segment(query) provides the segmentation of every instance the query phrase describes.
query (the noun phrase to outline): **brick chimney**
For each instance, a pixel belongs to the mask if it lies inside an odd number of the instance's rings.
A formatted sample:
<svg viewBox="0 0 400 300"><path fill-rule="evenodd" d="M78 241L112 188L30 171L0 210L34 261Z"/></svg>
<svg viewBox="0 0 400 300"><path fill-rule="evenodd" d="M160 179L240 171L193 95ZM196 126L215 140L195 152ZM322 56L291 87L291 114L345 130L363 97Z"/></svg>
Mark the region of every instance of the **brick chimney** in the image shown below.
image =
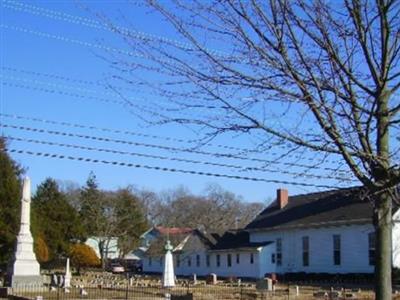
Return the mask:
<svg viewBox="0 0 400 300"><path fill-rule="evenodd" d="M288 190L286 189L277 189L277 201L279 208L280 209L284 208L288 203Z"/></svg>

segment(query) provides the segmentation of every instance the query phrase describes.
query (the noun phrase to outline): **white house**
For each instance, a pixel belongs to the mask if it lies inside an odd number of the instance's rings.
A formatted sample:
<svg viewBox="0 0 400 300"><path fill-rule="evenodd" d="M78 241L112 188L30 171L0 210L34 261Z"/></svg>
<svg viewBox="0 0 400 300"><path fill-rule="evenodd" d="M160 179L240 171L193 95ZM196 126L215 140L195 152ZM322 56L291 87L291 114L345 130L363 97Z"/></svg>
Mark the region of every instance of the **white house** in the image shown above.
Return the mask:
<svg viewBox="0 0 400 300"><path fill-rule="evenodd" d="M111 238L103 237L90 237L86 240L85 244L91 247L95 252L99 259L101 257L100 252L100 247L98 246L103 245L101 246L104 252L104 258L109 259L115 259L119 258L120 252L118 245L118 238L116 237L109 237Z"/></svg>
<svg viewBox="0 0 400 300"><path fill-rule="evenodd" d="M175 274L178 275L189 275L195 273L201 275L205 275L209 273L206 267L206 254L216 242L215 238L212 236L208 236L200 231L186 228L163 228L163 229L157 239L153 241L146 252L146 256L143 262L143 271L145 272L160 273L162 270L164 254L164 247L168 238L174 246L173 253L174 258Z"/></svg>
<svg viewBox="0 0 400 300"><path fill-rule="evenodd" d="M260 278L272 273L282 274L303 272L308 273L373 273L375 257L375 237L372 216L373 209L370 203L361 199L358 188L343 189L288 197L288 190L282 189L277 190L277 199L263 211L243 229L238 231L228 231L221 237L216 239L197 230L183 236L175 242L174 257L177 275L188 275L194 273L201 275L213 273L226 277L230 276ZM399 211L393 217L394 222L393 233L393 263L394 267L400 267L400 236ZM145 271L161 272L162 266L162 260L158 260L150 251L143 265ZM162 247L161 252L156 254L162 259Z"/></svg>

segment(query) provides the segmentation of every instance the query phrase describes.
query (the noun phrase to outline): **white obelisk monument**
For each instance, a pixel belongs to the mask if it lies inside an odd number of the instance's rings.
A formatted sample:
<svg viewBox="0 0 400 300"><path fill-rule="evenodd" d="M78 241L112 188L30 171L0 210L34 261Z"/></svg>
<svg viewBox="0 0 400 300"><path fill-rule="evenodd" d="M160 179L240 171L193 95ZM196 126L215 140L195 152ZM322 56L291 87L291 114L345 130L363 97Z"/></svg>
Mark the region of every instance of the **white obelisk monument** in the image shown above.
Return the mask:
<svg viewBox="0 0 400 300"><path fill-rule="evenodd" d="M175 278L173 261L172 252L173 248L169 240L168 239L165 248L166 252L164 262L164 266L162 282L162 286L167 288L176 286L175 285Z"/></svg>
<svg viewBox="0 0 400 300"><path fill-rule="evenodd" d="M17 244L13 262L11 266L9 274L12 287L25 286L36 286L42 284L42 279L40 275L40 267L33 250L33 240L30 228L30 216L31 194L31 187L30 180L27 176L23 181L23 186L21 204L21 213L20 230L17 239Z"/></svg>
<svg viewBox="0 0 400 300"><path fill-rule="evenodd" d="M71 279L72 275L71 277L70 264L70 260L71 259L67 258L66 265L66 270L64 278L64 288L66 288L66 289L71 287Z"/></svg>

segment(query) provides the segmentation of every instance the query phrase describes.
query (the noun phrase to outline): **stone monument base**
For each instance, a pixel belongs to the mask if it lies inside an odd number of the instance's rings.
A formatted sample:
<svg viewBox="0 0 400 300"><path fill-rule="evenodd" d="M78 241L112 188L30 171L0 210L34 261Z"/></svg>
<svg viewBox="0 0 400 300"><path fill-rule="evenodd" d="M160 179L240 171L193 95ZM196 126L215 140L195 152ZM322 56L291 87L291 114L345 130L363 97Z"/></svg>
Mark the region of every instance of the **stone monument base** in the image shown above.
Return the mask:
<svg viewBox="0 0 400 300"><path fill-rule="evenodd" d="M39 287L43 286L43 280L42 276L37 275L35 276L28 276L14 275L9 278L10 287L15 288L25 288L23 287L30 288Z"/></svg>

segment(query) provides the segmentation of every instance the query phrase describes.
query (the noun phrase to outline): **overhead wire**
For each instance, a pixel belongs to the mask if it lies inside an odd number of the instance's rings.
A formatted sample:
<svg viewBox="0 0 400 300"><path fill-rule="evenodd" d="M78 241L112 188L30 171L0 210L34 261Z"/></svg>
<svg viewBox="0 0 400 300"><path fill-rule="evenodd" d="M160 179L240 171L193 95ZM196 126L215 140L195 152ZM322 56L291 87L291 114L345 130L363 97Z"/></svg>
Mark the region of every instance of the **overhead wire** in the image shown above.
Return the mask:
<svg viewBox="0 0 400 300"><path fill-rule="evenodd" d="M235 159L245 161L249 161L265 163L270 164L277 164L294 167L311 168L337 172L338 170L334 168L325 167L321 166L313 166L296 163L272 160L260 159L259 158L245 157L228 153L211 152L184 148L180 148L169 146L154 144L145 143L105 137L82 134L60 131L36 128L32 127L22 126L7 124L3 122L0 127L9 128L26 131L42 133L61 136L73 137L104 142L109 142L113 143L131 145L144 147L148 148L159 149L165 150L173 152L181 152L192 153L222 158Z"/></svg>
<svg viewBox="0 0 400 300"><path fill-rule="evenodd" d="M74 128L95 130L104 132L136 136L147 138L163 140L171 142L187 143L192 144L196 144L198 145L201 141L197 139L189 140L169 137L165 136L153 135L146 134L134 131L121 130L95 126L79 124L75 123L50 120L46 119L23 116L12 114L8 114L0 113L0 116L7 118L18 120L24 120L36 122L45 124L58 125ZM257 152L254 150L218 144L209 143L205 145L207 145L225 149L229 150L233 150L248 153L252 153ZM285 157L315 161L315 158L307 158L296 155L287 154ZM268 151L269 155L281 156L282 153ZM335 169L336 171L340 172L344 170ZM309 166L310 168L314 168L314 166Z"/></svg>
<svg viewBox="0 0 400 300"><path fill-rule="evenodd" d="M82 98L88 98L94 100L98 99L99 101L124 105L130 102L134 101L136 106L138 101L149 103L149 99L143 99L139 97L130 95L122 97L116 93L116 89L114 89L114 92L109 91L99 91L92 89L83 88L79 86L70 85L48 82L47 80L46 82L34 79L30 79L8 75L0 74L0 78L13 81L22 82L22 84L18 84L10 83L6 81L2 81L3 84L6 85L30 89L34 89L39 90L47 92L67 93L63 91L60 91L60 89L65 89L75 91L75 93L66 92L71 96ZM119 96L119 98L123 98L125 100L119 100L107 98L96 96L90 96L81 93L99 94L102 95L107 94L114 97ZM158 109L166 111L171 111L177 108L158 107ZM37 86L40 85L44 85L49 87L48 89ZM143 108L147 106L142 105ZM44 73L39 73L42 75ZM73 78L68 78L71 80Z"/></svg>
<svg viewBox="0 0 400 300"><path fill-rule="evenodd" d="M47 73L23 69L7 66L1 66L1 69L6 71L28 75L31 75L37 77L43 77L58 80L64 81L69 83L78 84L94 87L101 87L107 90L110 89L105 82L99 81L101 80L95 81L82 79L69 77L64 75L54 74ZM135 89L131 87L115 86L118 90L127 90L133 92L138 92L142 94L143 90ZM114 95L116 93L111 93Z"/></svg>
<svg viewBox="0 0 400 300"><path fill-rule="evenodd" d="M144 104L139 104L137 101L149 103L156 105L147 99L137 98L139 97L126 96L114 89L114 93L108 91L104 93L115 96L117 96L123 100L119 100L82 94L82 92L98 94L105 94L98 91L62 84L46 82L35 80L12 76L9 76L0 74L0 77L13 81L22 82L22 83L7 82L6 80L1 81L2 84L8 86L33 90L49 93L58 93L58 94L70 96L82 99L98 100L102 102L118 104L124 106L124 107L129 106L132 108L139 108L143 111L153 115L163 116L160 114L155 112L155 108ZM174 112L191 117L194 115L188 112L180 110L177 108L162 106L157 106L157 110L165 111L169 113ZM59 89L77 90L80 92L66 92ZM49 86L49 88L41 87L37 85L42 85ZM208 108L216 108L214 107L205 107Z"/></svg>
<svg viewBox="0 0 400 300"><path fill-rule="evenodd" d="M30 155L56 159L62 159L86 162L110 165L133 168L142 168L152 170L197 175L212 177L226 178L258 182L264 182L306 187L327 188L331 189L333 188L337 188L337 186L329 185L298 182L282 180L253 177L207 172L196 171L190 170L171 168L141 164L123 162L119 161L114 161L90 158L90 157L73 156L56 153L42 152L38 152L29 150L25 150L5 147L4 150L9 152L9 153L26 154Z"/></svg>
<svg viewBox="0 0 400 300"><path fill-rule="evenodd" d="M266 168L250 167L242 166L231 164L218 163L173 157L168 157L159 155L155 155L140 153L129 151L123 151L119 150L95 147L85 146L72 144L62 143L40 140L29 138L29 139L12 136L7 136L7 139L22 142L54 146L57 146L69 148L84 150L101 152L126 155L156 159L182 162L186 163L208 165L233 169L237 170L240 172L248 172L252 171L270 173L276 173L290 175L297 177L301 177L321 179L330 179L341 181L356 181L349 179L335 176L331 176L328 178L326 176L303 173L292 172L285 170L279 170Z"/></svg>
<svg viewBox="0 0 400 300"><path fill-rule="evenodd" d="M116 94L109 91L101 91L74 86L63 84L58 83L54 83L46 81L46 82L34 79L30 79L19 77L1 74L0 73L0 78L3 78L7 80L10 80L23 82L28 84L41 85L45 85L54 88L61 88L70 90L74 90L85 93L98 94L104 95L105 94L116 96L114 95ZM103 100L103 97L99 99Z"/></svg>
<svg viewBox="0 0 400 300"><path fill-rule="evenodd" d="M76 39L69 38L61 35L57 35L44 32L21 27L4 24L0 24L0 27L6 29L17 31L46 38L54 39L57 40L82 46L94 48L122 54L133 57L145 58L145 56L136 52L129 51L122 49L106 46Z"/></svg>
<svg viewBox="0 0 400 300"><path fill-rule="evenodd" d="M12 77L11 75L11 79L30 83L37 85L34 86L22 84L9 83L5 81L2 82L2 84L16 87L24 88L46 92L51 93L57 93L68 96L76 97L81 99L85 99L98 100L102 102L110 103L114 103L125 107L128 105L133 106L133 105L147 111L152 108L135 103L134 105L132 102L128 103L124 101L91 96L68 92L63 91L55 89L48 89L36 86L39 84L46 84L53 87L58 87L65 88L74 89L74 87L63 85L55 84L33 80L29 80L17 77ZM223 145L213 144L209 144L216 147L233 150L243 151L253 153L256 151L248 149L234 147ZM300 156L296 155L287 154L286 157L291 157L303 160L315 161L315 158L305 157ZM283 154L269 151L268 154L279 156ZM72 126L84 128L88 126L76 125L76 124ZM337 162L324 159L324 162L336 163ZM180 140L180 142L196 142L195 140L189 141ZM277 147L286 148L282 145L277 145ZM86 89L79 89L82 91L89 91ZM335 170L340 171L337 167ZM6 77L8 76L1 75L0 76ZM313 168L316 166L308 166ZM70 124L62 124L65 125L72 125ZM151 113L155 113L152 110ZM92 126L91 129L95 129ZM58 122L50 121L56 123Z"/></svg>
<svg viewBox="0 0 400 300"><path fill-rule="evenodd" d="M41 32L19 27L4 25L6 24L0 24L0 27L11 29L41 36L46 37L58 39L67 42L71 42L79 44L83 46L94 46L90 43L76 40L72 40L68 38L63 37ZM54 90L44 89L45 88L30 87L26 85L3 82L4 85L14 86L15 87L28 88L32 89L51 93L55 92ZM129 52L129 53L124 50L118 49L116 48L104 47L100 45L94 45L95 47L99 48L99 47L104 49L109 48L109 50L115 51L127 54L132 56L136 56L146 58L143 54L132 55L134 54ZM155 113L153 109L146 108L142 105L142 111L149 113L152 115L157 115L163 117L165 117L161 114ZM161 108L165 111L171 112L173 111L178 112L183 115L186 114L181 110L173 108L167 109L169 108ZM69 94L75 97L86 98L84 97L75 95ZM61 92L57 91L61 94L66 94L65 92ZM88 96L93 99L96 97ZM135 106L139 106L136 103ZM104 102L104 100L99 100ZM106 102L111 102L110 100ZM161 109L159 106L158 109Z"/></svg>
<svg viewBox="0 0 400 300"><path fill-rule="evenodd" d="M169 108L161 107L157 107L157 108L142 104L136 103L137 98L133 99L123 97L123 100L109 99L96 96L86 95L71 92L67 92L59 89L53 88L47 88L25 83L20 83L8 82L3 80L1 83L2 85L7 86L43 92L53 94L59 94L65 96L73 97L82 100L86 100L86 99L119 105L126 109L127 107L131 108L127 111L139 117L138 113L133 111L133 109L137 109L141 112L145 112L154 116L164 117L160 113L156 112L158 110L170 112ZM187 114L184 112L180 112L180 114Z"/></svg>
<svg viewBox="0 0 400 300"><path fill-rule="evenodd" d="M87 98L91 100L98 100L102 102L109 103L114 103L125 107L129 104L125 101L110 99L94 96L90 96L84 95L77 93L66 92L52 88L53 89L48 89L36 86L21 84L10 83L3 81L2 83L5 85L22 88L40 91L50 93L57 93L63 95L75 97L81 99ZM213 143L206 143L206 145L210 145L214 147L238 151L249 153L255 153L256 151L252 149L243 148L217 144ZM288 154L285 156L303 160L315 161L315 158L306 157L295 155ZM143 110L151 110L152 108L144 105L138 104L136 101L139 98L134 98L135 102L134 105L138 107ZM202 143L200 139L195 140L191 140L173 139L179 142L198 143ZM66 124L62 124L62 125L86 128L90 127L90 126ZM53 84L50 86L59 87L63 87L73 89L73 87L64 85L57 85ZM322 161L325 163L336 163L337 161L325 159ZM163 111L170 111L168 108L162 107L156 107ZM275 147L287 149L287 146L283 145L275 145ZM276 153L269 151L268 154L278 156L282 153ZM34 81L30 80L29 82L33 83L37 83L50 84L38 81ZM98 128L92 127L89 129L98 129L104 131L108 131L103 128ZM13 79L27 81L17 77L12 77ZM124 130L123 134L132 134L125 131ZM55 124L58 123L54 121L49 121ZM71 81L76 79L69 78L70 82ZM34 121L40 121L36 119L36 120L30 119ZM48 76L56 76L51 74ZM152 110L151 113L155 113ZM19 119L23 119L20 116ZM121 133L120 131L115 133ZM154 135L152 138L156 138Z"/></svg>
<svg viewBox="0 0 400 300"><path fill-rule="evenodd" d="M68 92L60 90L55 89L29 85L29 84L14 83L5 81L1 81L2 85L13 87L22 88L32 90L49 93L54 94L56 93L61 95L68 96L76 98L84 99L88 99L102 102L107 103L111 103L121 105L126 105L125 101L120 100L122 101L112 99L108 99L100 97L87 95L84 95L76 93Z"/></svg>
<svg viewBox="0 0 400 300"><path fill-rule="evenodd" d="M16 68L14 67L5 66L1 66L1 69L7 71L15 72L20 73L31 75L38 77L44 77L59 80L86 85L91 85L91 86L95 85L99 85L101 84L95 81L87 80L86 80L68 77L68 76L52 74L35 71L28 70Z"/></svg>
<svg viewBox="0 0 400 300"><path fill-rule="evenodd" d="M112 133L128 135L137 136L148 138L156 139L160 139L168 141L190 143L197 143L199 140L186 140L182 139L163 136L146 134L133 131L113 129L103 127L99 127L90 125L86 125L68 122L50 120L41 118L30 117L12 114L0 113L1 116L18 120L25 120L47 124L58 125L76 128L84 129L97 130Z"/></svg>
<svg viewBox="0 0 400 300"><path fill-rule="evenodd" d="M196 50L191 44L162 36L157 35L125 27L119 26L110 27L99 21L79 16L69 14L62 12L36 6L15 1L2 0L3 7L17 11L45 17L74 24L101 30L104 30L112 32L119 31L126 35L135 38L146 41L151 40L166 43L185 50L189 50L193 51ZM216 55L225 57L229 55L221 50L210 49L206 47L204 49Z"/></svg>

